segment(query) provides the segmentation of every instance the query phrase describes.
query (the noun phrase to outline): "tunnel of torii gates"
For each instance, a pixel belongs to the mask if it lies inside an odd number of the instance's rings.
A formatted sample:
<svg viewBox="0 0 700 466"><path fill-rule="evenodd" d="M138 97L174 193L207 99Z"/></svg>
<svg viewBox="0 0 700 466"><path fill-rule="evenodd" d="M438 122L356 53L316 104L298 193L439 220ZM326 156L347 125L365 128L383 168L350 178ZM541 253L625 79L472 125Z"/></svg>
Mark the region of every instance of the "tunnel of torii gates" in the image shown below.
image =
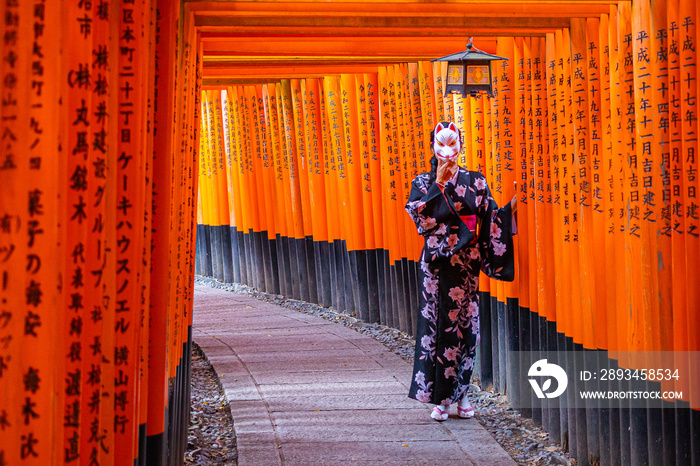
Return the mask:
<svg viewBox="0 0 700 466"><path fill-rule="evenodd" d="M411 333L417 308L417 260L422 241L403 209L412 177L427 169L429 132L438 120L454 120L464 133L463 165L483 172L499 205L518 194L517 278L511 283L480 279L482 338L476 374L484 385L505 393L515 403L533 393L513 382L526 369L510 351L599 351L601 359L622 368L648 367L644 352L670 352L689 377L649 386L682 391L682 398L650 410L593 402L585 409L570 408L565 396L523 409L582 464L697 464L700 457L700 374L686 356L700 349L698 165L697 3L683 0L636 1L368 2L176 2L161 0L5 0L0 6L2 26L0 160L0 464L180 464L186 444L193 285L195 273L333 307ZM462 50L470 36L477 48L509 59L494 62L494 97L443 96L444 66L429 60Z"/></svg>

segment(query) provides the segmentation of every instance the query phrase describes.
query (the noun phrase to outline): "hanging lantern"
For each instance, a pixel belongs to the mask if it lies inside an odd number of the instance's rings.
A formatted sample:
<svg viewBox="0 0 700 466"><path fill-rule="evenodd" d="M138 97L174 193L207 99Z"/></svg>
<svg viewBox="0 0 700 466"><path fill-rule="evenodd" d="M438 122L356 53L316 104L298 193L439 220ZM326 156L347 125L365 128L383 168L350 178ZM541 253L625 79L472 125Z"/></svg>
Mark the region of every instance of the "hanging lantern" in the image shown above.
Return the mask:
<svg viewBox="0 0 700 466"><path fill-rule="evenodd" d="M447 74L444 81L445 95L455 93L459 93L464 97L481 93L485 93L489 96L493 96L491 61L496 60L509 60L507 58L489 54L473 47L471 37L467 46L467 50L432 60L433 61L448 61Z"/></svg>

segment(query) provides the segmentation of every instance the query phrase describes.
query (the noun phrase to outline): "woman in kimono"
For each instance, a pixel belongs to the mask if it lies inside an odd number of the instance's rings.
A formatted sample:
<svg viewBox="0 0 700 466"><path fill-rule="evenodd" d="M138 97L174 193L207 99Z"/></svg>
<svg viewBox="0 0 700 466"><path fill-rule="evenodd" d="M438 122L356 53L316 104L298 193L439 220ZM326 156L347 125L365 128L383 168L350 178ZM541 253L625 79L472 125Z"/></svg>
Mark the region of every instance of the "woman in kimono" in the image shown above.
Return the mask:
<svg viewBox="0 0 700 466"><path fill-rule="evenodd" d="M419 233L426 239L419 263L421 272L420 296L416 338L414 371L409 396L422 402L436 404L430 417L439 421L447 420L451 403L458 403L458 415L463 418L473 418L474 410L466 397L474 365L474 358L479 339L479 302L478 287L480 270L496 279L512 281L514 276L512 229L512 216L515 211L516 199L499 209L492 197L485 178L481 173L467 170L459 166L456 161L461 148L461 135L455 123L438 123L431 136L433 154L430 172L419 175L414 179L406 210L416 224Z"/></svg>

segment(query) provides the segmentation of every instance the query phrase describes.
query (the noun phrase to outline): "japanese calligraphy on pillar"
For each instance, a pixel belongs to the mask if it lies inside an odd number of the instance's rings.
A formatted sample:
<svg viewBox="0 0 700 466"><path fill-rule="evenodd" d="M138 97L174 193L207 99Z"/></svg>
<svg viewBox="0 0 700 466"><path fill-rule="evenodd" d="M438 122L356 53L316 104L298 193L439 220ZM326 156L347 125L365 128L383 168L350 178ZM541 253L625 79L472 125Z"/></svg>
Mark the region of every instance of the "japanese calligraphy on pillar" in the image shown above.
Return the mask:
<svg viewBox="0 0 700 466"><path fill-rule="evenodd" d="M579 297L580 314L573 319L574 326L578 331L578 336L586 347L595 347L593 331L594 311L593 301L596 297L595 290L596 273L594 265L590 259L595 248L592 226L592 194L590 153L591 149L590 98L589 88L596 83L589 83L589 67L596 64L590 60L590 52L598 46L593 42L593 48L587 38L586 19L571 19L571 65L573 129L573 144L571 148L573 180L575 180L571 213L572 222L578 242L571 250L572 270L576 266L587 279L572 282L572 292Z"/></svg>
<svg viewBox="0 0 700 466"><path fill-rule="evenodd" d="M83 373L82 386L80 456L96 463L104 462L113 455L114 431L112 424L113 405L104 401L113 396L112 384L105 384L113 375L114 362L111 357L113 349L112 331L114 306L114 280L112 275L115 245L117 250L127 248L129 243L111 233L115 227L111 197L106 194L114 172L109 169L116 157L114 149L116 140L114 121L108 116L116 101L113 73L109 74L110 51L115 50L108 28L109 7L116 11L116 4L107 2L91 5L86 2L83 6L85 13L80 24L81 29L89 28L92 35L92 45L90 66L92 95L89 101L88 119L90 131L87 169L84 173L88 235L85 241L86 270L84 278L73 274L71 284L77 287L79 281L84 281L79 291L83 293L82 342L72 342L68 356L72 364L74 359L82 360ZM76 186L84 181L72 176L72 181Z"/></svg>
<svg viewBox="0 0 700 466"><path fill-rule="evenodd" d="M418 62L418 68L419 84L420 88L421 108L423 136L422 140L419 144L419 172L423 172L428 171L428 165L430 157L430 134L434 128L435 118L435 103L433 97L434 93L433 72L433 66L428 62Z"/></svg>
<svg viewBox="0 0 700 466"><path fill-rule="evenodd" d="M438 122L437 118L443 121L445 111L444 98L444 78L447 68L447 62L433 62L433 71L432 75L434 80L433 88L435 89L434 98L435 104L434 109L436 113L436 119L432 121L431 126L434 127Z"/></svg>
<svg viewBox="0 0 700 466"><path fill-rule="evenodd" d="M319 102L320 108L320 126L323 144L324 176L324 183L326 190L326 209L328 233L328 238L329 242L339 238L339 228L337 214L337 192L335 159L331 143L331 138L329 124L329 84L325 78L319 82L320 98Z"/></svg>
<svg viewBox="0 0 700 466"><path fill-rule="evenodd" d="M595 347L607 340L607 326L601 323L607 322L606 303L606 273L598 273L598 264L594 265L589 258L594 256L588 251L598 250L601 245L605 244L605 226L604 197L602 178L604 160L603 155L601 105L601 87L602 81L600 77L601 67L600 52L601 48L600 37L600 20L596 18L588 18L585 24L586 32L585 36L587 80L588 148L586 173L581 173L582 161L579 156L579 174L581 178L580 193L586 200L580 199L581 210L583 216L580 230L588 243L581 249L582 257L589 275L589 285L584 287L584 301L590 298L592 302L591 316L592 334L589 340Z"/></svg>
<svg viewBox="0 0 700 466"><path fill-rule="evenodd" d="M680 214L685 216L685 257L698 257L700 253L700 232L698 225L700 218L698 199L699 180L698 175L698 121L699 107L698 103L697 42L697 13L700 9L695 2L679 2L678 17L680 28L677 32L681 46L680 54L681 104L682 131L681 152L683 170L682 174L685 203L685 210ZM694 351L700 349L698 342L692 337L700 327L700 319L696 310L700 307L700 291L689 275L685 275L687 296L688 349ZM692 404L700 404L700 393L696 390L691 392ZM690 385L699 381L700 376L696 371Z"/></svg>
<svg viewBox="0 0 700 466"><path fill-rule="evenodd" d="M318 79L308 79L303 83L304 95L304 106L306 138L305 142L308 149L308 173L310 196L310 205L312 220L312 228L314 240L319 241L328 241L328 232L326 210L326 198L324 178L323 137L320 133L321 127L320 94L319 83Z"/></svg>
<svg viewBox="0 0 700 466"><path fill-rule="evenodd" d="M132 461L136 454L135 433L137 429L137 394L140 330L139 313L141 291L139 287L139 258L142 251L143 231L142 216L138 206L142 205L143 190L141 190L143 154L143 131L145 124L141 76L138 71L146 54L147 46L142 34L145 6L143 1L122 0L120 4L119 25L119 47L117 87L118 91L117 200L117 252L115 326L114 383L114 420L115 442L121 446L115 452L115 461L120 462Z"/></svg>
<svg viewBox="0 0 700 466"><path fill-rule="evenodd" d="M371 152L369 141L370 138L368 128L369 123L368 118L367 103L369 88L365 75L355 75L355 93L357 101L356 125L359 129L360 173L361 178L358 184L361 185L364 226L365 249L375 249L374 204L372 198L373 179L370 166L371 160Z"/></svg>
<svg viewBox="0 0 700 466"><path fill-rule="evenodd" d="M366 126L368 134L367 136L370 154L370 173L372 185L372 199L373 207L375 247L378 249L382 247L383 243L383 234L384 228L383 223L381 199L382 199L382 179L381 170L380 149L379 145L381 141L379 130L380 124L378 94L378 78L377 74L365 74L364 79L366 94L366 118L367 122Z"/></svg>
<svg viewBox="0 0 700 466"><path fill-rule="evenodd" d="M379 132L382 178L382 193L384 221L386 228L383 239L383 243L390 253L390 260L400 259L400 249L396 247L398 242L397 224L398 222L396 204L398 202L396 180L399 174L395 161L395 156L398 152L395 141L396 134L395 121L393 67L380 67L378 75L380 127Z"/></svg>
<svg viewBox="0 0 700 466"><path fill-rule="evenodd" d="M66 201L68 215L67 230L72 233L67 235L66 250L68 257L66 269L72 278L65 294L65 306L69 311L65 316L65 326L68 330L64 347L67 358L65 364L64 462L68 463L78 460L80 456L82 370L81 351L86 299L85 278L90 276L90 268L94 265L87 254L88 242L88 205L93 206L88 193L88 170L90 145L89 141L92 76L92 28L92 11L88 10L88 4L68 6L68 35L74 46L67 58L68 63L67 70L68 118L71 123L68 130L67 174L68 178Z"/></svg>

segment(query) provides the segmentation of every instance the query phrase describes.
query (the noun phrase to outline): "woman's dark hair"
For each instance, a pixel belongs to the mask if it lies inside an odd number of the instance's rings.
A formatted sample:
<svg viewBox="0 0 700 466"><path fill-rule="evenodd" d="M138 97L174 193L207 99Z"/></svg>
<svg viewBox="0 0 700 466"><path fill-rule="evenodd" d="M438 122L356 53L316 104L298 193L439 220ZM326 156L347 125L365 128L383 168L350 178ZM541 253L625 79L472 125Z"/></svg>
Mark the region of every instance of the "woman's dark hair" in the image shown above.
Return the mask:
<svg viewBox="0 0 700 466"><path fill-rule="evenodd" d="M435 180L438 166L438 162L437 157L433 155L430 161L431 168L429 172L429 183L432 184Z"/></svg>

